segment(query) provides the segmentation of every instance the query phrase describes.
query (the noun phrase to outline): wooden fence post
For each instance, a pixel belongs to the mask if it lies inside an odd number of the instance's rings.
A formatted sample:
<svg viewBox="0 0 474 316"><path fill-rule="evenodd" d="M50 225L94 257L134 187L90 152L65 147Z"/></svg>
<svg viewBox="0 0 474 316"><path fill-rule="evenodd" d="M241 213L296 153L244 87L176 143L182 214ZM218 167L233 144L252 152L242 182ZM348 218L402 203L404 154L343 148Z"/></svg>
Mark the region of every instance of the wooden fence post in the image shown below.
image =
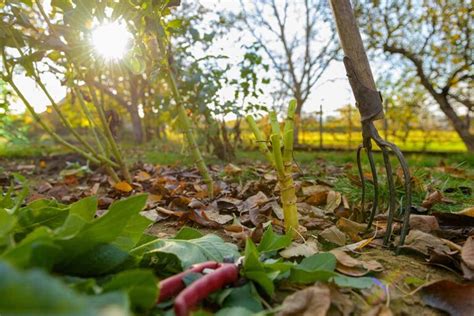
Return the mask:
<svg viewBox="0 0 474 316"><path fill-rule="evenodd" d="M320 135L319 144L319 148L322 149L323 149L323 113L322 104L320 104L319 119L319 137Z"/></svg>

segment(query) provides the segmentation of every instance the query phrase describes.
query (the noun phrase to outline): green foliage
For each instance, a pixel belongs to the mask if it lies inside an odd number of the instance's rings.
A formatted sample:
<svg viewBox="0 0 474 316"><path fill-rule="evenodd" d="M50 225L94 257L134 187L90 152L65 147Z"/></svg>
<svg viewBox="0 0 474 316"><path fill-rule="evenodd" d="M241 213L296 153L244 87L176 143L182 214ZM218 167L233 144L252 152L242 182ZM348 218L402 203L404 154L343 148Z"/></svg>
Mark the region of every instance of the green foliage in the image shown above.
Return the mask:
<svg viewBox="0 0 474 316"><path fill-rule="evenodd" d="M113 308L123 315L133 313L146 313L156 309L155 303L158 295L156 275L162 276L184 270L194 264L211 260L220 262L237 259L239 255L237 247L212 234L204 235L195 229L184 227L171 239L156 239L143 233L150 222L138 213L146 204L147 195L137 195L113 203L105 214L95 219L98 200L94 197L88 197L70 205L65 205L49 200L38 200L23 206L24 193L15 194L11 189L0 196L0 297L0 313L8 315L100 315ZM269 228L265 232L258 247L251 240L247 240L241 274L249 282L228 288L211 295L208 299L224 308L218 312L243 315L262 312L263 307L259 291L271 296L275 292L277 282L283 281L300 284L307 284L317 281L332 282L342 287L367 288L373 284L372 278L352 278L335 273L336 258L330 253L320 253L304 259L300 263L285 261L277 257L277 251L290 246L292 239L287 235L278 235ZM198 275L185 280L186 285ZM159 306L166 309L168 305Z"/></svg>
<svg viewBox="0 0 474 316"><path fill-rule="evenodd" d="M0 262L0 294L2 298L0 301L0 314L5 315L15 316L25 315L38 316L42 315L61 316L71 315L75 316L98 315L106 315L107 308L112 308L120 312L120 315L128 315L128 301L125 293L119 292L112 292L105 294L94 296L88 296L80 294L72 290L65 284L58 279L51 276L40 270L22 271L15 269L6 263Z"/></svg>
<svg viewBox="0 0 474 316"><path fill-rule="evenodd" d="M12 205L20 205L24 197L20 194L13 197L10 190L0 198L0 208L0 292L6 300L2 299L0 303L0 314L11 315L101 315L104 308L113 307L126 316L130 310L147 310L153 306L157 296L157 287L155 277L151 271L140 269L125 270L113 276L113 273L135 265L128 252L138 243L150 221L138 214L146 202L147 195L138 195L112 204L107 213L98 218L94 218L97 207L97 199L93 197L86 198L68 206L49 200L38 200L12 211ZM69 276L110 276L108 281L99 286L91 279L67 279L76 281L68 285L47 274L48 271ZM88 296L79 292L90 294L92 288L94 294L105 293L100 295ZM34 269L26 272L15 270L19 269ZM35 270L42 267L43 271Z"/></svg>
<svg viewBox="0 0 474 316"><path fill-rule="evenodd" d="M278 275L270 271L266 271L264 264L260 260L259 254L257 249L255 245L251 240L252 239L247 239L244 256L244 261L242 271L242 275L248 279L253 281L261 287L267 294L272 295L275 289L272 278Z"/></svg>
<svg viewBox="0 0 474 316"><path fill-rule="evenodd" d="M313 283L317 281L327 281L332 277L336 276L335 270L336 266L336 257L329 253L319 253L303 259L299 264L292 268L290 276L290 279L292 282L304 284L309 284Z"/></svg>
<svg viewBox="0 0 474 316"><path fill-rule="evenodd" d="M103 285L104 292L110 292L122 290L126 291L133 308L140 310L148 310L154 306L158 293L158 289L155 277L152 271L139 269L135 269L131 270L127 270L114 275L111 280Z"/></svg>
<svg viewBox="0 0 474 316"><path fill-rule="evenodd" d="M264 233L260 242L257 249L260 253L271 252L277 251L287 247L291 244L292 240L291 235L279 235L273 232L272 228L268 227Z"/></svg>
<svg viewBox="0 0 474 316"><path fill-rule="evenodd" d="M135 248L132 253L137 256L144 256L142 264L148 266L153 266L158 271L174 271L189 268L192 264L213 260L211 261L223 262L225 258L237 258L239 254L235 245L225 242L218 236L211 234L196 238L197 234L192 235L182 231L173 239L158 239ZM174 265L178 262L178 266Z"/></svg>

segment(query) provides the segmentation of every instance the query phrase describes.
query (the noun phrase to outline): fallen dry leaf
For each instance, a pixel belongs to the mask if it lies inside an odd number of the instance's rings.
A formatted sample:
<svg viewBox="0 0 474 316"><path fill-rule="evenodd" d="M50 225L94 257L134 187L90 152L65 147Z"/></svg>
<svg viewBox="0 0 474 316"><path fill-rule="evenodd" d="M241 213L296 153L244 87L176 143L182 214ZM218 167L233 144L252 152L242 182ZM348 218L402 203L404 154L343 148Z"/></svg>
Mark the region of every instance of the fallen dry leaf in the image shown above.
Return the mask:
<svg viewBox="0 0 474 316"><path fill-rule="evenodd" d="M308 257L315 254L319 252L318 243L314 240L308 240L304 243L299 243L293 242L290 246L283 250L279 253L281 257L288 259L290 258L301 257Z"/></svg>
<svg viewBox="0 0 474 316"><path fill-rule="evenodd" d="M411 230L405 240L405 245L400 248L404 249L408 249L413 250L426 256L429 256L429 250L434 248L437 252L444 253L450 253L450 248L439 238L430 234L417 230Z"/></svg>
<svg viewBox="0 0 474 316"><path fill-rule="evenodd" d="M328 286L324 284L318 284L299 291L285 298L282 305L282 310L276 315L281 316L323 316L327 314L331 303L330 290Z"/></svg>
<svg viewBox="0 0 474 316"><path fill-rule="evenodd" d="M204 212L207 217L208 218L213 221L217 223L222 225L228 223L233 220L233 216L226 214L221 214L217 211L215 211L209 210L211 211L206 211Z"/></svg>
<svg viewBox="0 0 474 316"><path fill-rule="evenodd" d="M393 314L389 307L388 307L384 304L380 304L376 306L375 306L369 310L366 314L368 316L392 316Z"/></svg>
<svg viewBox="0 0 474 316"><path fill-rule="evenodd" d="M345 252L337 249L329 251L336 256L337 262L336 270L346 275L358 277L366 275L371 272L380 272L384 270L383 266L378 262L374 260L366 261L362 261L352 257Z"/></svg>
<svg viewBox="0 0 474 316"><path fill-rule="evenodd" d="M342 197L341 193L334 191L329 191L327 195L326 206L326 211L330 212L334 212L335 209L340 205L342 201Z"/></svg>
<svg viewBox="0 0 474 316"><path fill-rule="evenodd" d="M308 196L312 195L316 193L322 192L326 192L330 191L330 187L325 185L315 184L317 185L303 186L301 189L304 196Z"/></svg>
<svg viewBox="0 0 474 316"><path fill-rule="evenodd" d="M98 192L100 187L100 183L95 183L92 187L90 191L91 195L97 195Z"/></svg>
<svg viewBox="0 0 474 316"><path fill-rule="evenodd" d="M459 212L456 213L458 214L465 215L467 216L474 217L474 207L470 207L468 208L467 208Z"/></svg>
<svg viewBox="0 0 474 316"><path fill-rule="evenodd" d="M361 239L360 234L366 231L367 225L365 224L358 223L350 220L344 217L340 217L336 224L336 225L341 231L345 233L354 241L360 241Z"/></svg>
<svg viewBox="0 0 474 316"><path fill-rule="evenodd" d="M421 288L420 293L424 303L430 306L447 312L451 315L468 316L472 315L474 308L474 283L460 284L447 280L440 280L429 284Z"/></svg>
<svg viewBox="0 0 474 316"><path fill-rule="evenodd" d="M461 253L461 257L464 264L469 268L474 270L474 236L469 236L471 237L468 237L462 248Z"/></svg>
<svg viewBox="0 0 474 316"><path fill-rule="evenodd" d="M439 190L437 190L427 195L425 199L423 201L421 205L423 207L429 210L430 209L436 204L441 202L442 201L444 196L443 195Z"/></svg>
<svg viewBox="0 0 474 316"><path fill-rule="evenodd" d="M144 171L139 171L137 175L135 176L135 180L139 182L143 182L149 180L151 177L152 176L148 173Z"/></svg>
<svg viewBox="0 0 474 316"><path fill-rule="evenodd" d="M337 245L341 246L345 245L346 241L346 235L335 226L332 226L322 231L319 235L320 236L325 239L325 240Z"/></svg>
<svg viewBox="0 0 474 316"><path fill-rule="evenodd" d="M328 195L328 191L319 191L321 192L316 192L310 195L305 201L307 203L311 205L318 206L325 204L327 200Z"/></svg>
<svg viewBox="0 0 474 316"><path fill-rule="evenodd" d="M239 167L231 163L230 163L224 167L224 172L229 175L234 175L238 174L242 172L242 169Z"/></svg>
<svg viewBox="0 0 474 316"><path fill-rule="evenodd" d="M117 182L114 186L114 189L118 190L118 191L127 193L132 191L133 190L132 186L125 181L119 181L121 182Z"/></svg>
<svg viewBox="0 0 474 316"><path fill-rule="evenodd" d="M424 232L429 233L440 229L438 222L435 216L427 215L410 215L409 223L410 227L410 229L415 230L423 231Z"/></svg>

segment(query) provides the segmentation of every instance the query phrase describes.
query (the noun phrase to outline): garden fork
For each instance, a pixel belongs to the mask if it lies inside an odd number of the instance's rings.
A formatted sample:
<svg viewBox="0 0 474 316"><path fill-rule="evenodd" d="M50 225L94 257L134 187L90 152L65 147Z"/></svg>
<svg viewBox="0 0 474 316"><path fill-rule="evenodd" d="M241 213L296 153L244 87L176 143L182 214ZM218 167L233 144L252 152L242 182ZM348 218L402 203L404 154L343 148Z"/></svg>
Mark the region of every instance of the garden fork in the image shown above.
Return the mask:
<svg viewBox="0 0 474 316"><path fill-rule="evenodd" d="M403 244L409 228L409 221L411 206L411 179L408 165L401 151L396 145L385 140L380 136L374 124L375 120L383 119L384 115L381 95L377 90L351 5L350 0L330 0L331 5L341 45L345 56L343 60L347 74L361 118L363 143L357 148L357 164L362 187L362 210L364 210L365 194L365 182L361 160L361 154L362 148L366 151L371 171L374 188L374 199L369 217L367 230L371 227L378 208L379 191L376 167L373 158L372 141L379 147L382 152L389 190L389 203L387 227L384 239L384 245L388 245L391 237L393 220L396 206L395 187L392 168L389 155L390 151L394 154L399 162L403 172L405 192L405 206L404 215L397 251Z"/></svg>

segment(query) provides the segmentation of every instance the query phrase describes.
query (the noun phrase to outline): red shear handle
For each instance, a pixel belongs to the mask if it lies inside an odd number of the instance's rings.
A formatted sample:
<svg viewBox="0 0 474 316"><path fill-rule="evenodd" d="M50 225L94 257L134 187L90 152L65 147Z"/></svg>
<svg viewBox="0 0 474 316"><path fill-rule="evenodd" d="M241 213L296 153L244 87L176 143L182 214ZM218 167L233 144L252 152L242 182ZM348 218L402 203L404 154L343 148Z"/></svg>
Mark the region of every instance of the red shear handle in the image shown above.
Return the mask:
<svg viewBox="0 0 474 316"><path fill-rule="evenodd" d="M202 300L208 297L212 293L220 289L229 284L236 282L239 276L239 270L236 264L222 263L215 271L208 274L193 282L190 286L185 289L176 297L174 305L175 316L186 316L190 315L190 311Z"/></svg>
<svg viewBox="0 0 474 316"><path fill-rule="evenodd" d="M170 277L163 280L159 283L159 297L156 303L160 303L169 299L179 293L183 289L185 288L185 284L182 279L188 274L193 273L199 273L206 269L217 269L220 265L220 263L213 261L209 261L191 266L191 268L180 273L176 275Z"/></svg>

